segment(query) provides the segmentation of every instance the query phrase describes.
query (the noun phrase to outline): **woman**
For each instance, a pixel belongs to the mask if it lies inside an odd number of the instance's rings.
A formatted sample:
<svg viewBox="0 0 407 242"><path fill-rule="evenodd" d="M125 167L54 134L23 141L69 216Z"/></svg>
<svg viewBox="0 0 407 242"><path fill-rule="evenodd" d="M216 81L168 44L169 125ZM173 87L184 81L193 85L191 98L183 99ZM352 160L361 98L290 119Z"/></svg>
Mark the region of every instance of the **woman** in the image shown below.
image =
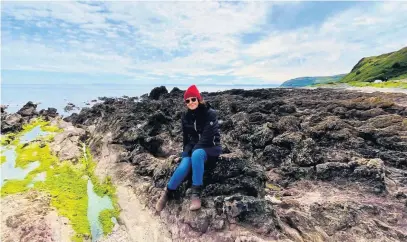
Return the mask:
<svg viewBox="0 0 407 242"><path fill-rule="evenodd" d="M192 168L192 190L190 210L198 210L201 206L200 196L203 183L204 165L205 161L212 157L218 157L221 153L220 137L218 121L216 112L208 104L204 102L196 86L193 85L188 88L184 94L184 101L187 107L187 111L182 114L183 145L182 160L167 184L165 191L156 204L156 210L161 211L165 206L171 192L175 191L191 170Z"/></svg>

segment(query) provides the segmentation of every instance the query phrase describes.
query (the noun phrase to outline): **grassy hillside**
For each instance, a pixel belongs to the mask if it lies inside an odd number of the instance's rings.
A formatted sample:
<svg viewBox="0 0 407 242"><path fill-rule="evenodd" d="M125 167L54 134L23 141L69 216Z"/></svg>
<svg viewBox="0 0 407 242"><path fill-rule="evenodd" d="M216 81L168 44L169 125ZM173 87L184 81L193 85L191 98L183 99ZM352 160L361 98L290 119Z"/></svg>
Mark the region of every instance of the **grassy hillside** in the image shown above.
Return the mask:
<svg viewBox="0 0 407 242"><path fill-rule="evenodd" d="M362 58L353 68L350 73L343 78L341 82L351 83L360 82L372 82L377 79L382 80L393 80L402 79L406 77L407 73L407 46L397 51L377 56Z"/></svg>
<svg viewBox="0 0 407 242"><path fill-rule="evenodd" d="M337 82L343 78L346 74L339 74L341 75L327 76L305 77L301 77L288 80L281 84L280 87L301 87L313 85L318 84L330 83Z"/></svg>

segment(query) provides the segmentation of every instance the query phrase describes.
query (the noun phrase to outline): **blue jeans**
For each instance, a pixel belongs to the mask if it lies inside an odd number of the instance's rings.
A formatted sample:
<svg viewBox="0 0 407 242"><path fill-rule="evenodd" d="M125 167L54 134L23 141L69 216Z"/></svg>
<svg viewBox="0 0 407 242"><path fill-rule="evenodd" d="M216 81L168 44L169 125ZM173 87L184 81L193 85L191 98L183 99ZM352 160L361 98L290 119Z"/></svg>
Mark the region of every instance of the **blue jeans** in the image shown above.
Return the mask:
<svg viewBox="0 0 407 242"><path fill-rule="evenodd" d="M199 186L203 184L204 164L208 157L207 153L210 153L212 156L213 150L196 149L192 153L191 157L182 155L183 157L179 165L170 179L167 186L169 190L176 190L178 187L188 174L192 167L192 186Z"/></svg>

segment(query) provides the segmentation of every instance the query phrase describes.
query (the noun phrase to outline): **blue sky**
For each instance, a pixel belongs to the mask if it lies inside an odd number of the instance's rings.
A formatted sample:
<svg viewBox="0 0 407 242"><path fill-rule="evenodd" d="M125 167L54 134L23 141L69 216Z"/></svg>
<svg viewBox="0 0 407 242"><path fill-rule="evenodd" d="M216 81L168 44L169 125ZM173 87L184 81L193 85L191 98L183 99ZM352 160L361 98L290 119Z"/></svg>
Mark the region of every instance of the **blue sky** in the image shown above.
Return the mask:
<svg viewBox="0 0 407 242"><path fill-rule="evenodd" d="M376 55L397 50L407 45L407 2L310 2L306 1L284 2L257 1L247 2L185 1L181 2L157 1L132 2L128 1L108 2L84 1L2 2L1 19L2 83L110 83L163 84L279 84L286 80L302 76L321 76L348 73L361 57Z"/></svg>

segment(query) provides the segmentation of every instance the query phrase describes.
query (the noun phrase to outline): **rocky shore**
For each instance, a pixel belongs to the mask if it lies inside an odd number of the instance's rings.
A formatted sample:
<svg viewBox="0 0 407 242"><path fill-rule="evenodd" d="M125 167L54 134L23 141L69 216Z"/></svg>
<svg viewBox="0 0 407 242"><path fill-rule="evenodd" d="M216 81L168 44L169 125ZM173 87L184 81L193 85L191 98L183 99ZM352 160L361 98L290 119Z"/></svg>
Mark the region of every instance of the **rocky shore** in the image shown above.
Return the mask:
<svg viewBox="0 0 407 242"><path fill-rule="evenodd" d="M185 107L182 101L183 91L175 88L169 92L162 86L141 97L106 98L90 108L83 108L80 113L67 117L63 120L84 131L78 139L86 140L97 163L96 174L101 178L110 175L118 189L118 200L121 210L119 225L105 241L142 241L146 238L160 241L407 241L407 95L400 93L366 93L333 89L285 89L231 90L215 93L203 93L203 97L217 110L221 125L222 144L224 153L216 162L208 164L205 169L203 199L203 208L197 212L188 211L190 178L183 184L166 208L159 214L154 214L154 205L179 161L182 139L180 123L181 113ZM19 130L27 118L37 115L51 119L57 116L56 110L50 109L37 112L31 103L15 114L9 114L2 109L2 134Z"/></svg>

